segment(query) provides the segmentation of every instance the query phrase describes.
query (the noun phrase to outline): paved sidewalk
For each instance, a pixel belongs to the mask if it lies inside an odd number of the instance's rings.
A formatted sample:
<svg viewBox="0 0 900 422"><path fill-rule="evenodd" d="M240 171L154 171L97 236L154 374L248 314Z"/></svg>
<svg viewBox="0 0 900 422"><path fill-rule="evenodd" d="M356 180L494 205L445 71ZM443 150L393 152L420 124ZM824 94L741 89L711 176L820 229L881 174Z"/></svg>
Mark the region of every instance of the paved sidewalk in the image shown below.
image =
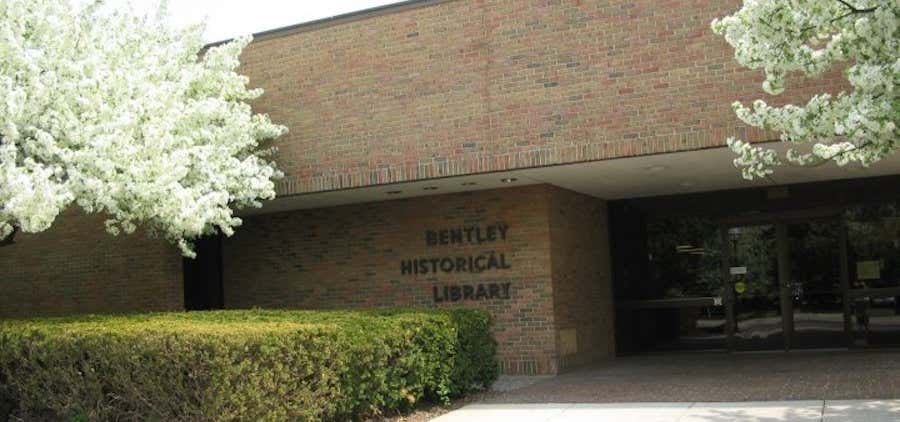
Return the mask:
<svg viewBox="0 0 900 422"><path fill-rule="evenodd" d="M900 400L806 400L802 401L697 403L621 403L591 404L477 404L464 407L436 418L432 422L608 422L630 421L653 422L893 422L900 421Z"/></svg>
<svg viewBox="0 0 900 422"><path fill-rule="evenodd" d="M861 352L831 352L813 351L807 352L737 354L717 353L685 353L623 357L567 372L556 377L503 383L509 386L484 399L487 404L602 403L673 402L750 402L820 400L891 400L900 398L900 354L896 351Z"/></svg>

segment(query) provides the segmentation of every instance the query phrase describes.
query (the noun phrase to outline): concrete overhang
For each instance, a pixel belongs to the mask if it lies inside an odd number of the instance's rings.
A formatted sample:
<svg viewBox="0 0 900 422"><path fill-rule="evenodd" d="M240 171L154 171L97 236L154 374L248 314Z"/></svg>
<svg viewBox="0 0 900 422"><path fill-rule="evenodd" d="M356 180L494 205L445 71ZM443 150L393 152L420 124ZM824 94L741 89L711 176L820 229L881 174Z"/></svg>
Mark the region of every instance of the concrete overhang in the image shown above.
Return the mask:
<svg viewBox="0 0 900 422"><path fill-rule="evenodd" d="M780 185L900 174L900 153L867 168L855 164L841 167L831 163L811 168L788 166L779 167L769 179L749 181L743 179L732 163L735 154L723 147L702 150L534 168L510 171L433 179L411 182L286 196L267 202L263 208L243 211L241 215L249 215L380 201L536 184L549 184L608 200ZM785 145L772 143L773 148L784 150Z"/></svg>

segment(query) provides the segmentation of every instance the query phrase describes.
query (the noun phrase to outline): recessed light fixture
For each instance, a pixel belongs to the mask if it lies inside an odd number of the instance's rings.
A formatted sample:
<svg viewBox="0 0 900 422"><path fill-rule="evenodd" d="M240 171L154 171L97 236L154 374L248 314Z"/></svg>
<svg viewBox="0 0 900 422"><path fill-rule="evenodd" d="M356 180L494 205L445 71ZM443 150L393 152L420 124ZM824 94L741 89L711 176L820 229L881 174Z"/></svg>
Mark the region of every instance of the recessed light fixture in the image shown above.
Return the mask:
<svg viewBox="0 0 900 422"><path fill-rule="evenodd" d="M519 179L515 178L504 178L500 180L503 183L512 183L517 181Z"/></svg>
<svg viewBox="0 0 900 422"><path fill-rule="evenodd" d="M656 173L664 171L668 169L668 167L663 165L656 165L643 168L647 171L651 172Z"/></svg>
<svg viewBox="0 0 900 422"><path fill-rule="evenodd" d="M465 186L474 186L478 184L475 182L464 182L460 185Z"/></svg>
<svg viewBox="0 0 900 422"><path fill-rule="evenodd" d="M395 191L389 191L385 193L388 195L397 195L402 193L402 191L398 190L393 190Z"/></svg>
<svg viewBox="0 0 900 422"><path fill-rule="evenodd" d="M439 188L436 186L428 186L423 188L425 190L436 190Z"/></svg>

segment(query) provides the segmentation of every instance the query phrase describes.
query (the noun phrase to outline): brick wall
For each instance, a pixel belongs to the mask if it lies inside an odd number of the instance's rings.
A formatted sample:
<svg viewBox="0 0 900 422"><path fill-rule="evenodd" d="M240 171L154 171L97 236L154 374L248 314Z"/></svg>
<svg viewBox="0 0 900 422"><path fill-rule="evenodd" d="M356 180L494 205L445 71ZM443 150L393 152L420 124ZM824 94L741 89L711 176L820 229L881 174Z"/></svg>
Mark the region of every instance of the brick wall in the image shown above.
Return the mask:
<svg viewBox="0 0 900 422"><path fill-rule="evenodd" d="M254 307L324 308L415 306L476 306L490 310L496 318L496 336L503 370L508 373L555 373L556 358L549 245L548 204L548 187L542 185L408 199L266 215L246 219L244 226L224 244L224 283L226 308ZM428 274L403 274L403 260L437 257L475 257L493 252L498 258L498 266L476 274L468 271ZM482 237L488 237L488 226L507 224L505 240L496 232L497 241L473 242L456 243L428 246L426 231L479 226ZM471 287L470 292L459 291L460 301L453 301L452 286ZM485 289L479 297L479 284ZM510 290L506 299L506 282ZM493 295L490 285L497 286ZM487 258L480 263L487 266Z"/></svg>
<svg viewBox="0 0 900 422"><path fill-rule="evenodd" d="M550 192L550 216L554 319L556 327L560 370L604 359L612 358L615 354L615 332L607 213L605 201L559 188L553 188Z"/></svg>
<svg viewBox="0 0 900 422"><path fill-rule="evenodd" d="M710 21L739 9L740 0L436 0L409 7L303 27L258 39L242 54L243 72L266 93L254 106L292 130L278 141L280 165L288 174L278 189L283 193L300 193L455 175L723 146L729 134L756 140L773 139L773 135L747 129L735 116L729 105L736 100L770 99L761 91L762 72L741 69L733 59L733 50L709 29ZM788 88L774 103L801 102L815 92L835 89L835 73Z"/></svg>
<svg viewBox="0 0 900 422"><path fill-rule="evenodd" d="M183 291L181 258L177 250L164 241L148 239L141 234L114 237L106 233L101 219L94 216L68 214L59 218L52 228L42 233L33 235L18 234L14 245L0 248L0 318L102 313L174 310L183 309Z"/></svg>
<svg viewBox="0 0 900 422"><path fill-rule="evenodd" d="M243 227L224 243L224 293L226 308L275 307L313 309L412 306L474 306L490 310L496 319L495 333L503 373L552 373L585 362L610 357L614 349L605 202L548 185L531 186L425 197L265 215L247 218ZM560 357L560 329L577 329L577 353ZM497 265L491 268L487 257L480 262L489 268L478 274L468 270L467 257L497 256ZM451 257L453 271L433 273L429 259ZM454 237L453 228L478 228L484 243L468 242L465 230ZM426 274L411 260L425 258ZM495 231L495 241L489 241L491 227L506 227Z"/></svg>

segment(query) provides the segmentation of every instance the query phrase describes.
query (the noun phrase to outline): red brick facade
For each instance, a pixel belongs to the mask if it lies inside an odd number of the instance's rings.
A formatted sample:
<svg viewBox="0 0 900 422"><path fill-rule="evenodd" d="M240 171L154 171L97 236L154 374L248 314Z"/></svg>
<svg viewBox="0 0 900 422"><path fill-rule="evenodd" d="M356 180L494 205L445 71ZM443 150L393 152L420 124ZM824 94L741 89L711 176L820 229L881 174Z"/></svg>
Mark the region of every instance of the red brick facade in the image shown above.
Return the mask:
<svg viewBox="0 0 900 422"><path fill-rule="evenodd" d="M718 147L732 134L760 142L774 137L741 125L729 103L761 98L762 73L739 68L728 45L709 30L710 20L737 10L740 0L427 0L262 35L242 54L243 72L266 93L254 106L291 130L277 141L279 166L288 174L279 184L279 194L290 195L442 177ZM493 312L502 368L505 373L551 373L614 355L615 345L606 202L548 185L537 185L251 216L223 246L224 302L227 308L264 307L321 308L421 306L478 306ZM184 309L181 258L174 247L139 235L114 238L105 233L98 218L68 215L48 232L34 236L20 236L15 246L0 248L0 317ZM833 74L792 88L774 103L801 101L812 93L837 88Z"/></svg>
<svg viewBox="0 0 900 422"><path fill-rule="evenodd" d="M774 137L746 128L734 115L730 103L765 98L761 90L762 72L743 69L733 60L733 50L708 28L711 20L738 10L740 0L446 0L420 2L418 7L404 7L282 31L258 38L242 55L243 70L253 84L267 91L255 106L290 128L290 133L278 141L280 166L288 173L279 190L285 194L320 191L447 176L687 150L721 146L730 134L759 141ZM836 78L827 77L794 85L774 102L802 101L814 92L834 88Z"/></svg>
<svg viewBox="0 0 900 422"><path fill-rule="evenodd" d="M549 211L553 290L554 321L558 335L557 344L561 369L615 356L615 329L609 243L608 222L605 202L595 198L575 193L567 190L554 188L549 191ZM570 343L572 338L576 339L574 345Z"/></svg>
<svg viewBox="0 0 900 422"><path fill-rule="evenodd" d="M106 313L178 310L183 309L183 293L181 257L176 248L161 240L151 240L141 233L125 236L114 237L106 233L101 218L70 214L61 217L50 230L34 235L18 234L15 244L0 248L0 318L66 315L80 313Z"/></svg>
<svg viewBox="0 0 900 422"><path fill-rule="evenodd" d="M265 215L248 219L240 231L225 242L224 263L225 304L227 308L264 307L319 308L420 306L476 306L490 310L496 318L496 333L503 372L511 373L555 373L562 368L557 349L557 316L579 331L579 361L610 356L613 343L611 305L605 220L589 221L602 216L603 202L547 185L530 186ZM466 264L435 275L427 259L480 257L498 256L498 265L476 274ZM404 273L404 260L426 259L427 274ZM489 241L488 232L495 225L505 225L505 231ZM452 234L447 234L442 245L440 232L458 229L462 234L454 240ZM585 298L593 304L571 297L579 292L598 292ZM597 319L573 316L582 313L603 315ZM462 230L477 228L469 242ZM429 245L428 232L434 233L437 245ZM452 292L453 285L463 289L455 299ZM496 286L496 296L490 293L491 285ZM557 289L565 295L556 299Z"/></svg>

